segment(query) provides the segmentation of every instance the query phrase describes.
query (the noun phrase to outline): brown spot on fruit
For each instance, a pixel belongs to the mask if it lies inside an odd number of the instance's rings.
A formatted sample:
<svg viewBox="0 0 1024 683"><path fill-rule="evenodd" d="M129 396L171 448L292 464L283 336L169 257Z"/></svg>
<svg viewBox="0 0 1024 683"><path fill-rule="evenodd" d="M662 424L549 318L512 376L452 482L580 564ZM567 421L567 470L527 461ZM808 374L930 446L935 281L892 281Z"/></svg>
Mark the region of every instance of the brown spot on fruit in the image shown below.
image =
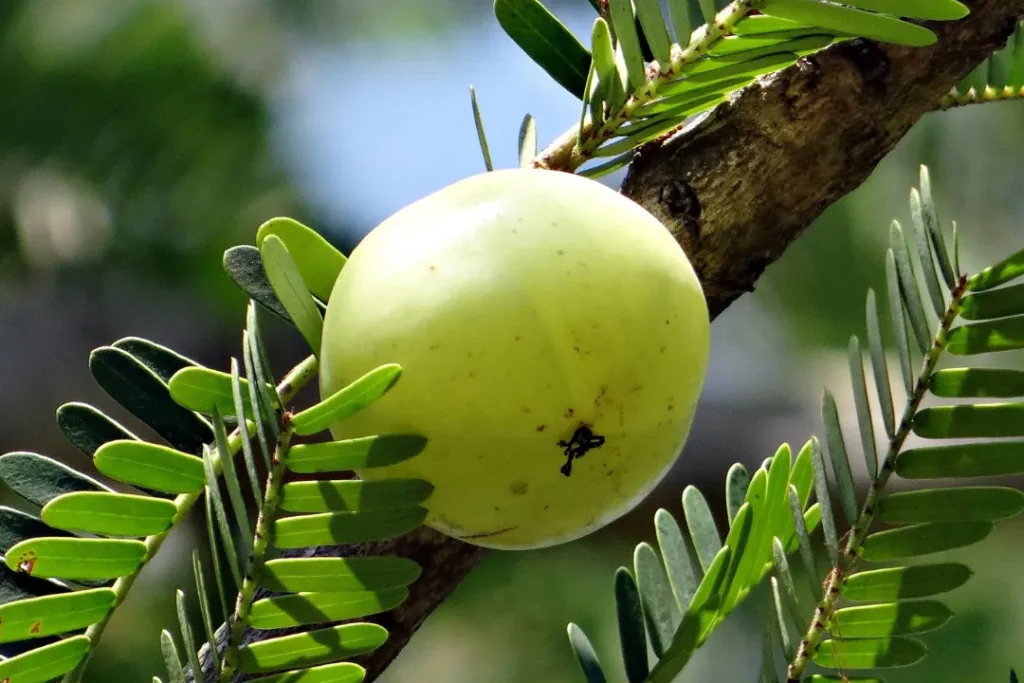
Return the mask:
<svg viewBox="0 0 1024 683"><path fill-rule="evenodd" d="M568 408L566 413L566 417L570 418L574 416L574 409L572 408Z"/></svg>
<svg viewBox="0 0 1024 683"><path fill-rule="evenodd" d="M528 484L523 481L516 481L511 484L509 489L512 494L517 496L526 494L528 490Z"/></svg>
<svg viewBox="0 0 1024 683"><path fill-rule="evenodd" d="M540 425L536 428L537 433L538 432L542 432L548 427L544 424Z"/></svg>

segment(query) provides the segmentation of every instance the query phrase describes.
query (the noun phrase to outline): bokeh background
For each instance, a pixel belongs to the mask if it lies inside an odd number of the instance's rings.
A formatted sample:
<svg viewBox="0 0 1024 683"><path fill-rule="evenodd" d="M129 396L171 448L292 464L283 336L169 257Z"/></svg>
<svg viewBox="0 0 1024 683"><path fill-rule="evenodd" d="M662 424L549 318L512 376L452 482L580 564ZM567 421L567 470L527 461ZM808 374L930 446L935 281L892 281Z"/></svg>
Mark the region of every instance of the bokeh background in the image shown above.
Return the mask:
<svg viewBox="0 0 1024 683"><path fill-rule="evenodd" d="M221 0L7 0L0 4L0 414L0 451L33 450L88 468L87 462L59 435L53 411L67 400L91 401L137 426L95 386L86 368L89 350L127 335L143 335L220 369L237 353L245 300L222 273L221 254L230 245L252 242L257 225L275 215L290 215L321 231L347 253L378 220L419 197L482 169L468 101L468 85L476 85L497 166L515 165L517 125L527 110L536 116L542 143L554 137L579 117L576 103L527 59L501 31L486 0ZM574 544L530 553L492 553L430 620L382 680L492 683L580 680L563 634L568 620L583 625L608 663L617 651L611 587L614 568L630 562L633 545L653 538L652 515L657 506L680 512L679 494L690 483L704 489L721 519L723 477L733 461L755 467L784 441L798 447L819 428L818 406L822 387L831 386L850 420L845 348L849 335L861 332L865 288L883 286L888 224L893 217L909 223L907 197L921 163L929 164L942 218L959 221L966 267L973 270L1024 246L1020 189L1024 184L1024 104L1008 103L927 115L858 191L835 205L713 327L713 359L692 437L672 474L644 505L611 528ZM918 669L889 676L892 681L1006 682L1010 666L1023 667L1024 595L1014 589L1024 558L1021 524L1007 523L984 542L963 552L977 576L951 598L958 619L926 639L934 654ZM189 552L202 534L200 514L174 533L114 618L88 676L90 681L148 680L160 673L158 631L173 627L173 589L191 590ZM680 680L754 681L761 652L757 621L743 611L728 621ZM279 374L302 355L301 340L288 329L270 329L272 358ZM586 0L550 0L551 7L582 36L594 17ZM1 502L21 506L7 491Z"/></svg>

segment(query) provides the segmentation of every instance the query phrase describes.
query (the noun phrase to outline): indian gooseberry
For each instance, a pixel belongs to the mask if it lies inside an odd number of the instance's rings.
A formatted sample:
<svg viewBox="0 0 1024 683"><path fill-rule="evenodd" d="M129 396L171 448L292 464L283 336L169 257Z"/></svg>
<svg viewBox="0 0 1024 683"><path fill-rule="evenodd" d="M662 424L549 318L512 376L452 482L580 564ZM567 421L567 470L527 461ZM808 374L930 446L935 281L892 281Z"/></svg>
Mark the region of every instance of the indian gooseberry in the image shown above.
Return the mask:
<svg viewBox="0 0 1024 683"><path fill-rule="evenodd" d="M433 483L426 523L438 531L474 544L503 549L540 548L576 539L624 515L653 489L676 459L689 431L709 356L709 315L699 281L684 252L658 220L634 202L594 181L563 172L522 169L486 173L459 181L400 210L371 231L355 249L334 285L326 312L321 350L321 391L326 397L380 364L399 363L403 376L387 396L331 428L336 439L385 434L420 434L428 439L422 454L398 464L357 473L365 479L416 477Z"/></svg>

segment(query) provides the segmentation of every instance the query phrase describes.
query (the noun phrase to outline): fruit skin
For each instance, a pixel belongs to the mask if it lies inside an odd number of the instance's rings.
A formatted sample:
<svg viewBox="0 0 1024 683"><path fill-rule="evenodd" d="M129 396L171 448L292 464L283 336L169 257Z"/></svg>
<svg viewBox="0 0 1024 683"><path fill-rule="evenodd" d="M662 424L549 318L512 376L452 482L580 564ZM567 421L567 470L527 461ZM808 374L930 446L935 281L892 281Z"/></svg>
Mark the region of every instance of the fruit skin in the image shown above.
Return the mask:
<svg viewBox="0 0 1024 683"><path fill-rule="evenodd" d="M594 181L555 171L520 169L487 173L462 180L397 212L374 229L353 252L335 284L326 313L321 354L321 393L326 397L381 363L399 363L404 375L387 396L330 429L336 439L383 434L416 433L429 439L422 454L392 467L358 472L363 478L417 477L434 484L426 524L442 532L480 546L507 549L539 548L573 540L604 526L632 509L667 473L686 439L706 371L710 345L708 312L698 279L680 246L654 217L632 201ZM605 441L571 460L566 445L585 436L583 426Z"/></svg>

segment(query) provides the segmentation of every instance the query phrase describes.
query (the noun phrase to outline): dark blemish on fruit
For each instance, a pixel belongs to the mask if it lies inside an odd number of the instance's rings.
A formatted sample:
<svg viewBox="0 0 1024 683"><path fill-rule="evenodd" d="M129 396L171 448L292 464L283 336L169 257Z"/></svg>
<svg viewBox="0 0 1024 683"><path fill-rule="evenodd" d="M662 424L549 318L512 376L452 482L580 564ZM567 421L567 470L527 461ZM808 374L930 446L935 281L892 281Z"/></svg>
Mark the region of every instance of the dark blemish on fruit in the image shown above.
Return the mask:
<svg viewBox="0 0 1024 683"><path fill-rule="evenodd" d="M509 489L512 494L517 496L526 494L528 490L528 484L523 481L518 481L511 484L510 489Z"/></svg>
<svg viewBox="0 0 1024 683"><path fill-rule="evenodd" d="M603 398L604 398L608 390L608 385L601 385L600 390L599 388L599 393L595 399L594 404L596 406L598 406Z"/></svg>
<svg viewBox="0 0 1024 683"><path fill-rule="evenodd" d="M467 539L473 539L489 537L508 532L517 529L518 525L509 527L490 532L484 532L476 534L460 536L456 538Z"/></svg>
<svg viewBox="0 0 1024 683"><path fill-rule="evenodd" d="M660 353L665 353L667 347L666 346L662 346L660 349Z"/></svg>
<svg viewBox="0 0 1024 683"><path fill-rule="evenodd" d="M556 251L559 256L565 255L563 254L565 253L563 249L560 249Z"/></svg>
<svg viewBox="0 0 1024 683"><path fill-rule="evenodd" d="M581 353L581 350L579 346L573 346L573 350L577 353Z"/></svg>
<svg viewBox="0 0 1024 683"><path fill-rule="evenodd" d="M437 269L438 268L434 265L430 265L429 268L432 271L436 271Z"/></svg>
<svg viewBox="0 0 1024 683"><path fill-rule="evenodd" d="M564 415L568 418L570 418L574 416L574 409L572 408L568 408L566 414Z"/></svg>
<svg viewBox="0 0 1024 683"><path fill-rule="evenodd" d="M522 409L522 410L525 414L529 414L532 412L531 408L527 406L523 406Z"/></svg>
<svg viewBox="0 0 1024 683"><path fill-rule="evenodd" d="M560 440L556 444L563 449L563 453L567 460L560 468L560 472L567 477L571 475L573 460L581 458L591 450L601 447L605 442L605 437L593 433L588 425L580 424L569 441Z"/></svg>
<svg viewBox="0 0 1024 683"><path fill-rule="evenodd" d="M671 324L670 323L670 322L667 318L665 321L666 326L667 325Z"/></svg>
<svg viewBox="0 0 1024 683"><path fill-rule="evenodd" d="M433 351L438 349L440 345L436 344L431 344L428 348Z"/></svg>
<svg viewBox="0 0 1024 683"><path fill-rule="evenodd" d="M536 428L537 433L538 432L543 432L548 427L544 424L540 425Z"/></svg>
<svg viewBox="0 0 1024 683"><path fill-rule="evenodd" d="M469 378L475 378L476 376L477 375L473 372L469 372L468 375Z"/></svg>
<svg viewBox="0 0 1024 683"><path fill-rule="evenodd" d="M521 336L517 335L516 337L515 335L514 341L519 342L521 338Z"/></svg>
<svg viewBox="0 0 1024 683"><path fill-rule="evenodd" d="M668 411L672 411L674 408L674 404L670 404L667 409Z"/></svg>

